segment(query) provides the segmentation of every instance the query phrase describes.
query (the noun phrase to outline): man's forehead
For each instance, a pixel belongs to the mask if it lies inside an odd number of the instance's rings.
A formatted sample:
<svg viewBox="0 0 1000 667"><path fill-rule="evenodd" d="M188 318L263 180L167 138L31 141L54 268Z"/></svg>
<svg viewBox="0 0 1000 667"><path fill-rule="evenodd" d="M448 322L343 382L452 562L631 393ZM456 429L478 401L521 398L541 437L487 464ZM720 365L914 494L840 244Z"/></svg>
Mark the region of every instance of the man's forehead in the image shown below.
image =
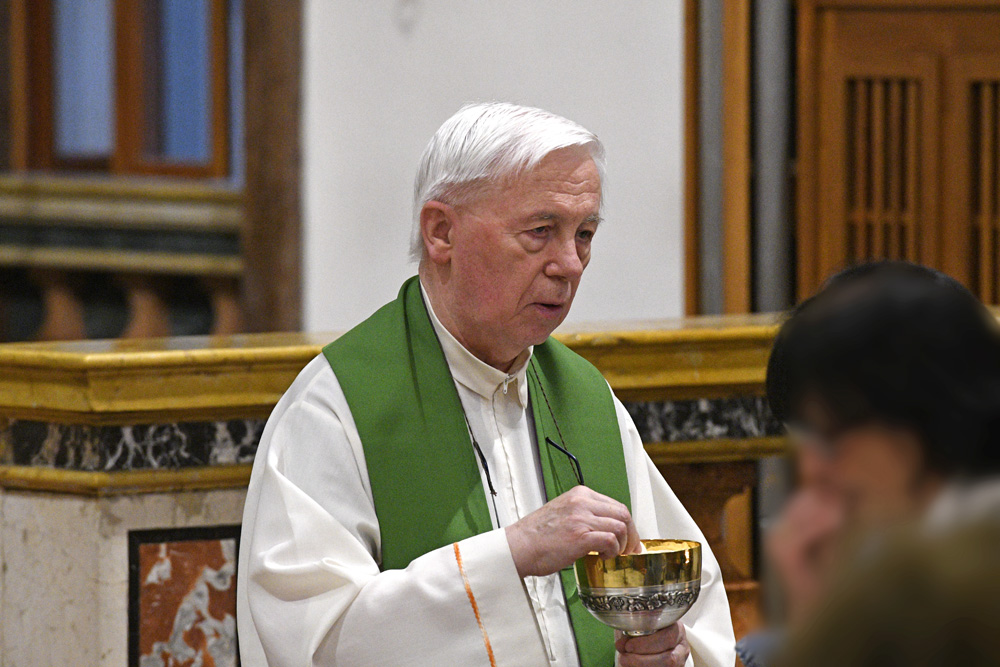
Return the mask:
<svg viewBox="0 0 1000 667"><path fill-rule="evenodd" d="M550 193L555 196L595 195L600 197L602 188L601 175L591 157L585 155L582 159L564 160L547 164L543 162L502 183L499 189L505 191L528 190L543 193Z"/></svg>
<svg viewBox="0 0 1000 667"><path fill-rule="evenodd" d="M602 198L600 173L590 155L585 152L572 152L563 159L547 163L544 160L534 167L492 182L481 182L470 199L465 202L463 208L475 208L484 207L495 210L501 209L522 219L539 219L564 217L572 207L574 217L584 215L589 222L599 223Z"/></svg>

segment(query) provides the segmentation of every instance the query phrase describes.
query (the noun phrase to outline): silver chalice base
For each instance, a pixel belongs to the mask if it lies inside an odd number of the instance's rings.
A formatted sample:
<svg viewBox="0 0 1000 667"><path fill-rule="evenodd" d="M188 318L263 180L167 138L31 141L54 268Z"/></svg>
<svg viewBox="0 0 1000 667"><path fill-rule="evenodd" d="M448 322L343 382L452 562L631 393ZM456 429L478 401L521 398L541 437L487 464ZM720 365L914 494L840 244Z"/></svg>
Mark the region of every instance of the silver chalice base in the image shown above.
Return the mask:
<svg viewBox="0 0 1000 667"><path fill-rule="evenodd" d="M598 620L631 636L639 636L651 634L676 622L687 612L697 599L700 591L700 580L686 582L628 588L579 588L580 601Z"/></svg>

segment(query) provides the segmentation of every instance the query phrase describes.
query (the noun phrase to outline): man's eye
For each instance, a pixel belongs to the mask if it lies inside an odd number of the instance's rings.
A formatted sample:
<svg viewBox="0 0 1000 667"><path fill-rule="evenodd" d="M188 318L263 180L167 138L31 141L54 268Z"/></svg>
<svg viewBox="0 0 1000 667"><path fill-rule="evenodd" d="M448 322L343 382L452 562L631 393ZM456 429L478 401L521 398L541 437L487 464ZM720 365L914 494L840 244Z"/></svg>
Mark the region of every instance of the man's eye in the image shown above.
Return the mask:
<svg viewBox="0 0 1000 667"><path fill-rule="evenodd" d="M580 230L577 235L581 240L588 241L592 240L594 236L594 231L590 230Z"/></svg>
<svg viewBox="0 0 1000 667"><path fill-rule="evenodd" d="M544 235L548 233L550 228L549 226L540 226L530 230L532 234L539 235Z"/></svg>

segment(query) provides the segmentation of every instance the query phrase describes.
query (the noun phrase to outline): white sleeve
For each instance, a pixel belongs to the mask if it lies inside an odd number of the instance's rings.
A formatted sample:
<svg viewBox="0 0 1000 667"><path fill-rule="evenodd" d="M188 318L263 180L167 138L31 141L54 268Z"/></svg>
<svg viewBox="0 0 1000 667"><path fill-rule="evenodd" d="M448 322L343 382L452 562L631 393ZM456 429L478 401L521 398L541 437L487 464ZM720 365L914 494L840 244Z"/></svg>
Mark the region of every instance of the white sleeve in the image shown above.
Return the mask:
<svg viewBox="0 0 1000 667"><path fill-rule="evenodd" d="M617 416L625 449L625 459L632 505L632 515L641 539L670 538L695 540L702 544L703 564L701 591L697 602L681 621L685 626L692 653L687 665L697 667L732 667L736 661L735 642L729 606L719 565L701 531L661 475L645 451L638 432L630 416L619 400L615 398Z"/></svg>
<svg viewBox="0 0 1000 667"><path fill-rule="evenodd" d="M414 560L406 569L380 572L377 563L380 546L379 532L360 440L341 388L327 362L320 356L305 369L270 417L256 456L245 508L238 583L238 623L243 665L278 667L312 665L489 665L491 652L497 665L535 664L545 660L539 630L516 569L503 530L494 530L436 550Z"/></svg>

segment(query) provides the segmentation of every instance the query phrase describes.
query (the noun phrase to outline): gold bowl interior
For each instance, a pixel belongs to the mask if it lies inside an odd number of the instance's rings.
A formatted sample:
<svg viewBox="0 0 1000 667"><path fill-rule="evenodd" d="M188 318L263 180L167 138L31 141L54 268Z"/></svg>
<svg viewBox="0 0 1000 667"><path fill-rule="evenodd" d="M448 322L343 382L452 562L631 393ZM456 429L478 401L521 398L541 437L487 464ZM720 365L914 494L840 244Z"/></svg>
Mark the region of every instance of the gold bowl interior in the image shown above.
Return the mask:
<svg viewBox="0 0 1000 667"><path fill-rule="evenodd" d="M665 540L642 540L643 553L618 556L604 560L597 553L592 553L576 561L575 567L578 584L581 589L602 588L634 588L646 586L660 586L685 582L700 581L702 565L701 543L695 541L669 539Z"/></svg>

